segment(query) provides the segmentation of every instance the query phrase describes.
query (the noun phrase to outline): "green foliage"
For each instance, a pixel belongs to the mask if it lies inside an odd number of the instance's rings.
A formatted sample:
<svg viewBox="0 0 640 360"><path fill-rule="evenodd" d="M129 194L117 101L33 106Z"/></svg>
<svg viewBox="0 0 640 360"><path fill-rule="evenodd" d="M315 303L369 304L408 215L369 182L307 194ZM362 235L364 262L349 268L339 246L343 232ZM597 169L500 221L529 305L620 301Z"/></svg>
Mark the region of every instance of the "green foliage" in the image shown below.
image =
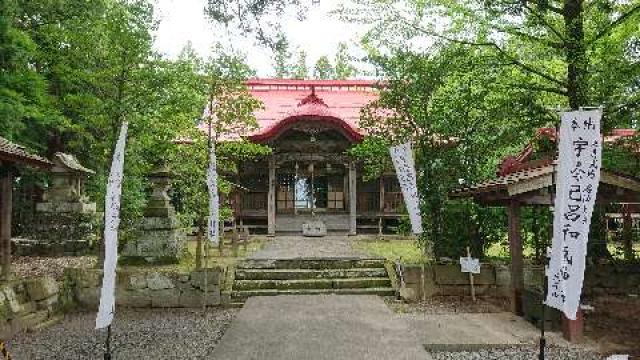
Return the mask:
<svg viewBox="0 0 640 360"><path fill-rule="evenodd" d="M279 33L275 43L274 50L274 63L275 77L281 79L286 78L292 75L291 67L289 63L291 58L291 54L289 48L289 43L284 33Z"/></svg>
<svg viewBox="0 0 640 360"><path fill-rule="evenodd" d="M269 154L271 150L265 146L242 141L238 136L256 128L257 123L253 113L263 105L250 95L244 84L246 77L252 75L252 71L246 66L244 55L227 51L219 47L217 53L207 66L209 85L209 99L213 99L208 108L215 116L202 119L200 131L191 126L185 134L192 142L178 147L176 152L171 154L168 161L174 172L181 175L174 180L173 200L184 224L204 226L204 220L208 214L208 194L206 184L206 173L208 161L208 140L206 134L202 131L208 128L210 121L213 145L216 151L219 180L219 191L226 195L231 191L232 185L227 177L233 177L237 172L237 163ZM231 209L223 203L221 219L231 218Z"/></svg>
<svg viewBox="0 0 640 360"><path fill-rule="evenodd" d="M76 154L82 164L97 171L87 182L87 194L102 207L113 148L121 122L125 120L130 123L126 150L121 217L125 235L131 233L142 216L149 190L148 173L162 162L175 168L174 199L183 218L189 220L198 219L208 206L201 201L207 198L204 174L207 165L205 136L196 126L201 117L207 98L213 96L216 100L217 121L213 126L216 139L246 132L257 125L252 113L262 105L244 89L243 80L256 74L246 64L244 56L217 46L211 59L203 61L188 43L176 61L164 59L153 51L153 34L157 23L151 2L146 0L98 0L94 1L68 0L17 1L2 2L0 24L0 58L3 70L0 74L0 129L2 135L24 144L31 145L43 155L50 155L59 150ZM266 149L242 142L221 146L219 152L222 173L233 173L235 159L243 159L266 153ZM22 176L20 189L42 186L47 180L36 176ZM175 139L194 139L194 146L176 143ZM221 190L228 191L229 185L221 178Z"/></svg>
<svg viewBox="0 0 640 360"><path fill-rule="evenodd" d="M335 75L335 71L330 61L327 56L321 56L317 61L314 68L314 76L316 79L320 79L324 80L329 79L333 79Z"/></svg>
<svg viewBox="0 0 640 360"><path fill-rule="evenodd" d="M306 52L303 50L299 52L299 53L297 62L293 70L292 77L295 79L306 79L309 75L309 70L307 64L307 56Z"/></svg>
<svg viewBox="0 0 640 360"><path fill-rule="evenodd" d="M205 8L205 13L211 20L226 26L233 26L239 28L244 34L253 34L261 43L274 49L281 31L281 22L286 9L291 8L297 8L297 19L304 19L306 15L306 7L301 0L207 0L207 4Z"/></svg>
<svg viewBox="0 0 640 360"><path fill-rule="evenodd" d="M530 138L535 129L548 121L542 103L530 98L526 91L512 89L501 84L501 79L512 74L487 66L483 61L485 52L458 45L441 47L431 55L421 55L410 52L398 52L389 57L374 56L388 80L388 86L382 90L378 101L363 109L361 125L371 137L349 150L351 154L364 162L366 176L375 176L385 169L390 169L388 145L412 140L415 153L425 233L421 240L426 248L432 248L437 256L457 257L464 253L466 246L470 246L476 256L491 244L501 240L506 230L504 210L484 208L466 201L461 202L448 199L447 194L462 183L471 183L494 176L498 164L505 155L518 151ZM461 229L460 222L467 224Z"/></svg>
<svg viewBox="0 0 640 360"><path fill-rule="evenodd" d="M339 42L336 54L335 63L335 79L346 79L354 77L357 75L357 70L352 64L352 59L348 52L347 44L343 42Z"/></svg>
<svg viewBox="0 0 640 360"><path fill-rule="evenodd" d="M605 144L603 151L603 155L602 164L603 168L623 173L632 176L640 177L640 155L637 150L640 149L640 137L636 136L636 137L627 139L611 144Z"/></svg>
<svg viewBox="0 0 640 360"><path fill-rule="evenodd" d="M371 23L375 24L364 38L365 46L377 53L406 48L407 43L433 43L460 44L482 49L495 68L502 68L513 75L501 80L513 88L526 89L538 98L551 97L553 107L571 107L604 105L606 110L605 129L630 123L631 118L637 118L639 70L637 53L638 21L640 17L640 2L636 0L616 2L597 0L530 1L436 0L407 0L391 2L380 0L355 0L341 7L339 12L344 20ZM432 46L427 45L427 51L433 52Z"/></svg>
<svg viewBox="0 0 640 360"><path fill-rule="evenodd" d="M363 166L364 173L363 174L364 181L367 181L375 179L382 175L386 171L390 171L394 169L390 158L388 149L391 143L388 139L381 137L371 137L367 137L359 144L348 149L348 154L356 158Z"/></svg>
<svg viewBox="0 0 640 360"><path fill-rule="evenodd" d="M44 78L31 66L36 53L36 45L25 31L19 28L15 20L21 9L17 1L8 0L0 3L0 70L0 122L0 135L15 140L27 140L19 135L28 128L35 131L32 125L44 121L49 117L56 117L46 110L49 100L46 93L46 84ZM34 143L24 141L28 146Z"/></svg>

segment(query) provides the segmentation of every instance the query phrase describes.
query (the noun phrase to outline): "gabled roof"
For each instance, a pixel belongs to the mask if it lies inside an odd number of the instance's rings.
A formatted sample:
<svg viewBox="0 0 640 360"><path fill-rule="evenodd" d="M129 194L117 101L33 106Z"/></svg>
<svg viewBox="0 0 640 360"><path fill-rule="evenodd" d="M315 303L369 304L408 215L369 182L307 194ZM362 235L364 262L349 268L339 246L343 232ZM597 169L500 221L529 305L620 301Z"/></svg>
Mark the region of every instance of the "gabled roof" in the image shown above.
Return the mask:
<svg viewBox="0 0 640 360"><path fill-rule="evenodd" d="M474 184L467 185L450 192L449 196L453 198L473 197L481 203L490 204L499 204L525 194L540 193L537 195L544 195L550 186L555 185L553 174L556 163L549 160L536 166L517 171L485 181ZM624 195L636 202L640 200L640 179L616 173L602 169L600 183L623 191L617 191L611 196ZM533 202L539 204L550 204L550 196L529 198ZM612 201L619 200L610 197L606 200Z"/></svg>
<svg viewBox="0 0 640 360"><path fill-rule="evenodd" d="M22 146L12 142L3 137L0 136L0 161L5 162L28 165L33 166L47 168L51 167L53 163L46 159L30 153Z"/></svg>
<svg viewBox="0 0 640 360"><path fill-rule="evenodd" d="M365 106L378 98L378 89L383 83L371 80L309 80L287 79L250 79L245 82L250 94L263 103L263 109L254 112L258 125L256 129L247 133L239 134L228 134L219 140L225 141L236 140L243 137L255 142L265 142L276 136L292 122L303 121L317 121L324 122L337 127L352 141L360 141L365 134L359 127L360 111ZM208 130L206 123L203 121L198 124L198 128L206 134ZM189 139L178 139L177 142L186 143Z"/></svg>
<svg viewBox="0 0 640 360"><path fill-rule="evenodd" d="M55 152L53 159L57 166L51 172L67 172L69 171L77 173L91 174L95 174L95 171L87 168L82 165L74 155L60 152Z"/></svg>
<svg viewBox="0 0 640 360"><path fill-rule="evenodd" d="M556 154L548 154L546 158L532 160L535 150L533 140L521 152L514 156L508 156L504 158L498 169L496 178L477 183L464 186L450 192L449 196L453 198L472 197L478 202L486 204L502 204L512 198L522 197L527 193L529 203L546 204L550 203L550 196L541 196L548 192L549 188L554 184L553 177L556 161L552 159ZM600 183L618 190L614 193L607 195L612 202L640 201L640 179L602 169ZM616 129L604 136L604 142L611 144L637 135L638 131L631 129ZM536 132L534 141L546 138L553 143L557 142L556 129L552 128L541 128Z"/></svg>

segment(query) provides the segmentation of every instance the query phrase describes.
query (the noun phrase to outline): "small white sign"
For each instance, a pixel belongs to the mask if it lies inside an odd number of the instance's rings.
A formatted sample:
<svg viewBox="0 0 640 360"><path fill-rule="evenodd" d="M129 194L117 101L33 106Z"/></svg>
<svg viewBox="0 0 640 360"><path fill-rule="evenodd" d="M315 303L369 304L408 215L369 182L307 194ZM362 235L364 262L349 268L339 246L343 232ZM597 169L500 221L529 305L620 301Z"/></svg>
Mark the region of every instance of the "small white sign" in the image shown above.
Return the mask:
<svg viewBox="0 0 640 360"><path fill-rule="evenodd" d="M460 257L460 259L461 271L467 273L479 274L480 272L480 263L479 259L474 258L470 257Z"/></svg>
<svg viewBox="0 0 640 360"><path fill-rule="evenodd" d="M615 354L610 356L605 360L627 360L629 359L629 355L621 355Z"/></svg>

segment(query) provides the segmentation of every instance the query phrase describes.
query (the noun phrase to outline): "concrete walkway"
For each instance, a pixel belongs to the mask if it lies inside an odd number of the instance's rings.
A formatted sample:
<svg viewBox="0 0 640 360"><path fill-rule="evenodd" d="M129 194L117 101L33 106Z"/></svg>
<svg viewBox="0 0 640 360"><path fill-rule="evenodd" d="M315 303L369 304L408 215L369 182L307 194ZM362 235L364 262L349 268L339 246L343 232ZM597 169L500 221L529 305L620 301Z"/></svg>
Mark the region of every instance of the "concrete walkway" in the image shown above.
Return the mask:
<svg viewBox="0 0 640 360"><path fill-rule="evenodd" d="M427 360L432 359L423 348L421 339L410 330L408 323L395 314L386 306L381 298L376 296L330 295L302 296L253 297L248 300L214 351L213 358L221 360L361 360L385 360L389 359L402 360Z"/></svg>
<svg viewBox="0 0 640 360"><path fill-rule="evenodd" d="M284 259L307 258L371 258L366 253L356 250L352 247L352 243L357 238L348 236L331 235L323 237L283 236L278 236L269 239L263 248L249 257L253 259Z"/></svg>
<svg viewBox="0 0 640 360"><path fill-rule="evenodd" d="M428 350L469 350L529 344L538 342L539 330L522 318L509 313L457 313L455 314L401 314L402 318L408 323L411 330L421 338L422 342ZM557 342L557 335L548 331L547 336L553 339L553 343Z"/></svg>

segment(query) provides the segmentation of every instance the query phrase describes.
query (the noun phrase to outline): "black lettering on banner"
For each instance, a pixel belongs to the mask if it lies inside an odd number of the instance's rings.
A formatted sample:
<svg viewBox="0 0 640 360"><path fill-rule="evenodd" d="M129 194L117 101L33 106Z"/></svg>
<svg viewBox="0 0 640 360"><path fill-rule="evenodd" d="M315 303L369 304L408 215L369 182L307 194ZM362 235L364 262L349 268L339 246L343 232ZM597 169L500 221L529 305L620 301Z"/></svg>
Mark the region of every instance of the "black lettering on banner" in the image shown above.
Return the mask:
<svg viewBox="0 0 640 360"><path fill-rule="evenodd" d="M563 235L563 239L566 243L567 240L578 241L579 237L580 237L581 233L577 231L571 231L571 227L570 226L566 226L562 231L564 236ZM568 235L569 239L567 237Z"/></svg>
<svg viewBox="0 0 640 360"><path fill-rule="evenodd" d="M571 126L572 130L576 131L575 130L580 128L580 126L578 122L577 118L574 118L572 121Z"/></svg>
<svg viewBox="0 0 640 360"><path fill-rule="evenodd" d="M570 185L569 194L569 198L570 200L582 202L582 197L581 186L578 184L572 184L574 185Z"/></svg>
<svg viewBox="0 0 640 360"><path fill-rule="evenodd" d="M582 206L578 205L574 205L568 204L568 211L564 213L564 218L569 221L576 222L581 216L579 212Z"/></svg>
<svg viewBox="0 0 640 360"><path fill-rule="evenodd" d="M581 137L578 137L578 140L574 140L573 143L573 149L575 154L577 158L581 157L582 152L587 149L587 146L589 146L589 142L585 140Z"/></svg>

